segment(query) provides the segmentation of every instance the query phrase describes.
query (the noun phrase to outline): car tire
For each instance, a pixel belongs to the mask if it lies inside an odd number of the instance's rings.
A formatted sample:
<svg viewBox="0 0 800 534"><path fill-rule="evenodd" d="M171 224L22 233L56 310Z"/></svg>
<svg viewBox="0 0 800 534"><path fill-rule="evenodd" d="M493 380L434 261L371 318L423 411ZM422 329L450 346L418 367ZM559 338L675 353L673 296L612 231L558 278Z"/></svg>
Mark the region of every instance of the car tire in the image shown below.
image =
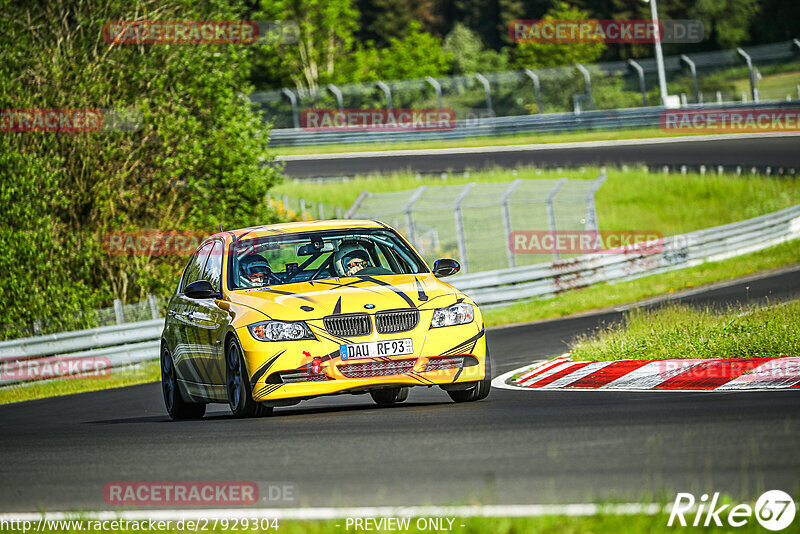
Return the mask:
<svg viewBox="0 0 800 534"><path fill-rule="evenodd" d="M177 420L184 419L198 419L204 416L206 409L206 403L194 403L185 401L180 392L177 381L177 377L173 361L168 348L165 344L162 348L161 359L161 375L162 391L166 409L171 419Z"/></svg>
<svg viewBox="0 0 800 534"><path fill-rule="evenodd" d="M387 405L399 403L405 401L408 397L409 391L409 387L396 387L394 388L390 388L374 390L370 391L370 394L374 402L380 405Z"/></svg>
<svg viewBox="0 0 800 534"><path fill-rule="evenodd" d="M271 415L274 409L253 400L251 388L244 358L240 347L235 339L230 339L226 348L226 388L229 406L234 417L239 418L261 417Z"/></svg>
<svg viewBox="0 0 800 534"><path fill-rule="evenodd" d="M447 392L451 399L456 403L477 401L487 397L491 389L491 382L492 378L491 369L491 358L487 347L485 362L485 375L483 379L473 383L472 387L464 390L452 391Z"/></svg>

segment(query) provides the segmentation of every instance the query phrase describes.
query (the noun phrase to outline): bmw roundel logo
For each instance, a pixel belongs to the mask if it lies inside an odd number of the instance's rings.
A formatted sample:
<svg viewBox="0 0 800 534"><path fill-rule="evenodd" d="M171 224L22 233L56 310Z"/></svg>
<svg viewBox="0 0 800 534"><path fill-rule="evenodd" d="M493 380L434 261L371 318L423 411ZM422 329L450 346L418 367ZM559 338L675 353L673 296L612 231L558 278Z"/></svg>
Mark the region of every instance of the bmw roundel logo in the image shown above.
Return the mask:
<svg viewBox="0 0 800 534"><path fill-rule="evenodd" d="M364 307L366 309L374 309L375 307L375 305L373 304L365 304Z"/></svg>

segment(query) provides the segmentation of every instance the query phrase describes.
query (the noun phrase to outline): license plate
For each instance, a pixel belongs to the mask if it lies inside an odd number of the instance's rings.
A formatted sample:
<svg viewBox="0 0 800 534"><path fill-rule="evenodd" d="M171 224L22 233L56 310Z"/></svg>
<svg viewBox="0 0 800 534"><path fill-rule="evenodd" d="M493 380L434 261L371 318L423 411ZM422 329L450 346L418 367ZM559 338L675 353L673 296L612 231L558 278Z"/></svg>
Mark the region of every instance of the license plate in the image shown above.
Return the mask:
<svg viewBox="0 0 800 534"><path fill-rule="evenodd" d="M344 344L340 345L340 356L341 360L346 360L362 358L373 358L389 356L408 355L413 354L413 344L410 338L390 340L363 342L364 343Z"/></svg>

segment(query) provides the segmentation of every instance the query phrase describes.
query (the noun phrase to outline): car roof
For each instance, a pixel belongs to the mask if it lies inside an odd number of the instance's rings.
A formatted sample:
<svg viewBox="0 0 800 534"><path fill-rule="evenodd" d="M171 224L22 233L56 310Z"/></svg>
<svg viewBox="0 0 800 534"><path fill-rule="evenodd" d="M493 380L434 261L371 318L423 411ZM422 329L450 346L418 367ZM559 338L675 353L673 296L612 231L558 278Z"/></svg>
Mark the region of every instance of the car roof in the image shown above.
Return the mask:
<svg viewBox="0 0 800 534"><path fill-rule="evenodd" d="M215 235L217 236L226 235L236 240L244 238L254 238L291 233L345 229L368 228L386 228L385 224L371 220L349 219L336 219L334 220L307 221L280 223L276 224L259 226L226 231Z"/></svg>

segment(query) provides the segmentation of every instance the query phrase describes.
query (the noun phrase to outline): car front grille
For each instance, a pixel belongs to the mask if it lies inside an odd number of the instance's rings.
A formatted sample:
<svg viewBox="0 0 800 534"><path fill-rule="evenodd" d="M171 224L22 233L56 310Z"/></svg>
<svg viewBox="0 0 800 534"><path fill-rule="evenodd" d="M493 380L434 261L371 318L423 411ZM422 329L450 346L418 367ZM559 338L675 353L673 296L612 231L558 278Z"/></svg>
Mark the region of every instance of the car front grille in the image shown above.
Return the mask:
<svg viewBox="0 0 800 534"><path fill-rule="evenodd" d="M369 314L363 313L357 314L348 314L328 316L323 319L324 325L327 331L333 335L343 337L362 336L369 335L372 330Z"/></svg>
<svg viewBox="0 0 800 534"><path fill-rule="evenodd" d="M456 368L460 368L464 361L464 356L444 356L442 357L433 357L429 358L425 368L425 372L428 372Z"/></svg>
<svg viewBox="0 0 800 534"><path fill-rule="evenodd" d="M415 359L401 359L403 360L375 361L363 362L337 366L338 370L347 378L364 378L404 374L412 370L417 360Z"/></svg>
<svg viewBox="0 0 800 534"><path fill-rule="evenodd" d="M383 334L389 334L408 331L414 329L417 325L419 321L419 313L417 309L411 310L398 310L379 312L375 316L377 332Z"/></svg>

